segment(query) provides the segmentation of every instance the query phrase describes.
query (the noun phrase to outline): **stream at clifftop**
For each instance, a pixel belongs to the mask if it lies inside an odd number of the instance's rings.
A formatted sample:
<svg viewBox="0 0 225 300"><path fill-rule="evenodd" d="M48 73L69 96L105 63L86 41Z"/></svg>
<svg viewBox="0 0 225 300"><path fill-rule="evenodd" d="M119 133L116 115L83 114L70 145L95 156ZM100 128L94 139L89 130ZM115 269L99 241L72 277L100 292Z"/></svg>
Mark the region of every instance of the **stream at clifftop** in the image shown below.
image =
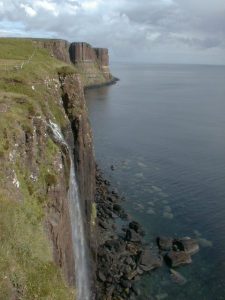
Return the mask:
<svg viewBox="0 0 225 300"><path fill-rule="evenodd" d="M136 299L145 300L151 299L184 300L214 300L225 299L225 83L225 66L120 64L114 63L111 67L111 72L121 80L115 85L87 90L86 96L91 124L93 129L95 150L97 161L105 176L126 200L122 204L126 211L137 221L142 225L145 232L145 241L149 243L155 243L156 237L160 235L174 237L189 236L198 240L200 247L200 251L194 255L192 264L177 269L187 280L186 285L180 286L171 281L169 270L165 266L143 277L139 283L140 296ZM114 170L110 169L113 164Z"/></svg>

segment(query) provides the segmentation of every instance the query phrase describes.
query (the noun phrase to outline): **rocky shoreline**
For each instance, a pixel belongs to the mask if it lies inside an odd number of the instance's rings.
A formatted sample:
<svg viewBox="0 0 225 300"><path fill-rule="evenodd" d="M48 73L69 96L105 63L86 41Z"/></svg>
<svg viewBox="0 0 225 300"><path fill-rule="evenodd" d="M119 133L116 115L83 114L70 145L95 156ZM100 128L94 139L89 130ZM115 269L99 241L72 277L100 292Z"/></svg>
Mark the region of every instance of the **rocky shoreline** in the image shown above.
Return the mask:
<svg viewBox="0 0 225 300"><path fill-rule="evenodd" d="M124 211L121 206L121 201L123 201L115 191L111 187L109 182L105 180L99 169L97 169L96 182L97 191L96 196L97 213L98 239L97 260L97 273L96 300L111 299L136 299L138 292L134 284L139 280L141 275L154 269L161 266L163 262L161 256L152 252L149 248L144 245L143 240L144 233L140 225L136 221L131 221L129 217Z"/></svg>
<svg viewBox="0 0 225 300"><path fill-rule="evenodd" d="M173 269L192 262L191 256L199 251L199 246L196 241L188 237L179 238L157 237L155 246L151 247L145 244L143 239L144 232L140 224L130 218L123 209L121 205L124 200L112 188L109 181L106 180L100 170L97 167L96 178L96 203L97 215L96 219L97 231L97 242L98 246L97 253L96 289L94 299L99 300L110 300L137 299L141 292L136 288L137 281L145 274L157 268L162 267L164 263L171 275L171 281L183 286L187 281L181 274Z"/></svg>

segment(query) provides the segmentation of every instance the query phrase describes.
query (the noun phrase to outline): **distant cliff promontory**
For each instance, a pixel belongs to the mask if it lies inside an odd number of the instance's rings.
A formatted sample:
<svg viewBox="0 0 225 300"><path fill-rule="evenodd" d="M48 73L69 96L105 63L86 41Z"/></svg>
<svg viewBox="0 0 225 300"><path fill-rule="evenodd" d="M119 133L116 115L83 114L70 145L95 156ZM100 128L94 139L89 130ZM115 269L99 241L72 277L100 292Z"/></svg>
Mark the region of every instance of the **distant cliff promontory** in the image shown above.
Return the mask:
<svg viewBox="0 0 225 300"><path fill-rule="evenodd" d="M112 76L110 72L109 63L109 54L107 48L93 48L90 44L83 42L76 42L70 43L66 41L62 40L35 40L39 45L50 50L51 54L58 59L63 61L69 64L71 63L75 65L78 69L84 85L86 87L108 84L115 82L117 79Z"/></svg>

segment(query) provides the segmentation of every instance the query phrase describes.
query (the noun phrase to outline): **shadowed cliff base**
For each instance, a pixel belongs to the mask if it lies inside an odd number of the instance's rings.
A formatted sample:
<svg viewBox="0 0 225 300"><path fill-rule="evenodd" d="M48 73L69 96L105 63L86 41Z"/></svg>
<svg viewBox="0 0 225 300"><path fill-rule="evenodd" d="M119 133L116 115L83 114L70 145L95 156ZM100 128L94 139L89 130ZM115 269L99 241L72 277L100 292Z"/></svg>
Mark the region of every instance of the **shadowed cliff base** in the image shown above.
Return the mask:
<svg viewBox="0 0 225 300"><path fill-rule="evenodd" d="M101 87L112 85L117 83L120 79L115 77L112 77L111 81L103 83L90 85L86 86L84 86L84 91L91 89L99 88L103 88Z"/></svg>

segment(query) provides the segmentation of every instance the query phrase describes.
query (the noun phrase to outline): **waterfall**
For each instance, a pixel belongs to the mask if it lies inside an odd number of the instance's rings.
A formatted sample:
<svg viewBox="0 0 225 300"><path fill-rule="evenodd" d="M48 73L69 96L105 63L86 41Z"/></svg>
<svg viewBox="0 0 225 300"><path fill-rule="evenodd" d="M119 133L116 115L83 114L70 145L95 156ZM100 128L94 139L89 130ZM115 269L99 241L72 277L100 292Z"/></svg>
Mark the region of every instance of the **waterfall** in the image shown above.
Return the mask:
<svg viewBox="0 0 225 300"><path fill-rule="evenodd" d="M70 214L72 229L73 248L75 260L76 289L76 300L90 300L90 292L88 268L87 258L86 243L85 238L84 227L82 215L79 195L77 182L76 178L75 171L74 161L69 147L65 141L60 129L56 124L50 121L49 126L53 134L53 138L59 143L64 145L68 150L70 158L70 169L69 190L68 195L70 207Z"/></svg>
<svg viewBox="0 0 225 300"><path fill-rule="evenodd" d="M78 190L75 174L74 164L71 158L70 179L69 192L70 206L72 226L73 240L74 244L75 266L76 276L77 296L77 300L89 300L90 297L89 292L89 287L87 267L87 257L85 241L84 229L81 210L80 205Z"/></svg>

